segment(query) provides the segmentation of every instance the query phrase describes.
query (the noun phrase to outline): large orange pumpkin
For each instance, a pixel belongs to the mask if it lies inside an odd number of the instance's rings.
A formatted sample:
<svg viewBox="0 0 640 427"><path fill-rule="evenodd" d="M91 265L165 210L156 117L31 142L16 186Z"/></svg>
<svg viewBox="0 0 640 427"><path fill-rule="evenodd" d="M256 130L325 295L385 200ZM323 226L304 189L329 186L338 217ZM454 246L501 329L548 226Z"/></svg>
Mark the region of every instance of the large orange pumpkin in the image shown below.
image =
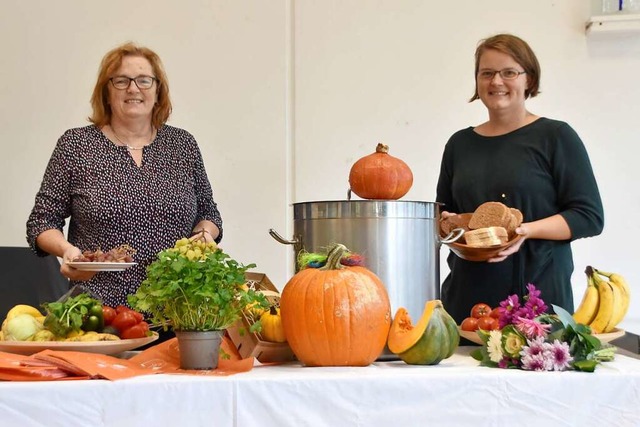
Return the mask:
<svg viewBox="0 0 640 427"><path fill-rule="evenodd" d="M390 302L384 285L374 273L364 267L356 266L347 267L340 264L341 257L347 249L342 245L337 245L329 252L326 265L321 268L305 268L292 277L285 286L281 295L280 303L281 315L286 338L296 357L307 366L366 366L373 362L383 351L391 324Z"/></svg>
<svg viewBox="0 0 640 427"><path fill-rule="evenodd" d="M411 170L405 162L388 154L389 146L379 143L376 148L376 152L362 158L355 162L350 171L349 178L350 189L361 198L368 199L395 200L400 198L406 194L412 186L413 180L413 175Z"/></svg>

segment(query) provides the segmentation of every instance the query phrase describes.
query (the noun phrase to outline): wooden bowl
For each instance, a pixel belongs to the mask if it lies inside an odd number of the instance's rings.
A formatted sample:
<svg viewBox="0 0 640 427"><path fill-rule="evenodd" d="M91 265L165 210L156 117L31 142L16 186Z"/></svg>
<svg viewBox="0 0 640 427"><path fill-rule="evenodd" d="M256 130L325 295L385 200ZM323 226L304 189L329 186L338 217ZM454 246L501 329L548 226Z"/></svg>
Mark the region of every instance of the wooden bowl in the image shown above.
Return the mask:
<svg viewBox="0 0 640 427"><path fill-rule="evenodd" d="M457 256L468 261L483 262L495 257L502 251L510 247L516 243L521 239L521 235L515 235L507 242L498 246L484 247L473 247L461 242L464 236L456 242L444 242ZM445 238L452 230L453 225L460 226L465 229L470 219L473 213L462 213L450 219L448 218L440 221L440 232L441 238Z"/></svg>

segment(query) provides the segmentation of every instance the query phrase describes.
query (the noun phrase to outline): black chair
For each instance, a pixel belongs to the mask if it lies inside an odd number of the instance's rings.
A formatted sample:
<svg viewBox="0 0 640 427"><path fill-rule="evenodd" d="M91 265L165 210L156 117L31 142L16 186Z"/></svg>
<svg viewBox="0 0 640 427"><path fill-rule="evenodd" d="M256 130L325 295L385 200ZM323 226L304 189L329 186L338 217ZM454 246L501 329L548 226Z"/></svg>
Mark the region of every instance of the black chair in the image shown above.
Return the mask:
<svg viewBox="0 0 640 427"><path fill-rule="evenodd" d="M60 264L57 258L53 256L39 257L26 247L0 247L0 322L5 318L8 311L17 304L26 304L41 309L40 305L45 302L56 301L69 290L69 282L60 272Z"/></svg>

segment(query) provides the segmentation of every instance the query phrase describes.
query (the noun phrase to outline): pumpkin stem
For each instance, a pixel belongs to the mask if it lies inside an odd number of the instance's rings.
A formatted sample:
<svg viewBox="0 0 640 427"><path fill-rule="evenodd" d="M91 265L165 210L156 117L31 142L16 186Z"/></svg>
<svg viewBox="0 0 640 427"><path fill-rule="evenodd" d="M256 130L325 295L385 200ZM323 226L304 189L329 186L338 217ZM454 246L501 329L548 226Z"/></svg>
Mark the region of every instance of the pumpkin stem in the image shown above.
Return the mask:
<svg viewBox="0 0 640 427"><path fill-rule="evenodd" d="M388 154L389 149L388 145L386 145L382 143L378 143L376 147L376 153L381 153Z"/></svg>
<svg viewBox="0 0 640 427"><path fill-rule="evenodd" d="M329 252L327 255L327 259L326 264L319 270L336 270L346 268L341 264L341 260L345 252L349 252L345 245L340 244L336 244Z"/></svg>
<svg viewBox="0 0 640 427"><path fill-rule="evenodd" d="M269 310L270 314L270 315L274 316L278 314L277 311L277 309L275 305L271 305Z"/></svg>

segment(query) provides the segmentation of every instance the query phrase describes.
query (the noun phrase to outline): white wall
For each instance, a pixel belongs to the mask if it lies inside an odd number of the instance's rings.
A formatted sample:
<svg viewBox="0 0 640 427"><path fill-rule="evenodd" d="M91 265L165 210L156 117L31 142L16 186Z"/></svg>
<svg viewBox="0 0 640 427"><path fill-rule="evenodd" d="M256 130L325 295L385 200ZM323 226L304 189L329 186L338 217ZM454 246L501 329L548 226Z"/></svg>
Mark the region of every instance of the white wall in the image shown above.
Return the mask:
<svg viewBox="0 0 640 427"><path fill-rule="evenodd" d="M379 140L390 144L392 154L405 160L413 169L415 182L406 199L433 201L443 144L455 130L484 121L487 116L480 102L466 103L473 91L473 54L477 40L500 31L513 32L531 43L542 65L542 94L528 102L531 112L569 122L582 137L590 154L605 205L606 223L603 235L574 243L574 288L578 302L585 287L583 270L587 264L624 274L638 296L635 242L640 241L640 227L634 213L640 209L637 137L631 134L640 114L640 34L603 39L585 36L584 25L592 11L589 0L507 0L439 2L420 0L193 0L182 2L167 0L88 2L80 0L0 0L0 36L4 61L0 71L0 181L1 245L24 245L24 225L49 156L59 135L67 128L84 125L99 60L107 50L130 39L153 48L162 56L170 78L174 109L171 124L191 130L199 141L225 222L224 248L242 262L255 262L281 288L292 273L292 249L279 245L266 234L273 227L286 236L292 235L292 202L346 198L348 171L355 160L371 152ZM640 300L637 296L624 326L640 321Z"/></svg>

